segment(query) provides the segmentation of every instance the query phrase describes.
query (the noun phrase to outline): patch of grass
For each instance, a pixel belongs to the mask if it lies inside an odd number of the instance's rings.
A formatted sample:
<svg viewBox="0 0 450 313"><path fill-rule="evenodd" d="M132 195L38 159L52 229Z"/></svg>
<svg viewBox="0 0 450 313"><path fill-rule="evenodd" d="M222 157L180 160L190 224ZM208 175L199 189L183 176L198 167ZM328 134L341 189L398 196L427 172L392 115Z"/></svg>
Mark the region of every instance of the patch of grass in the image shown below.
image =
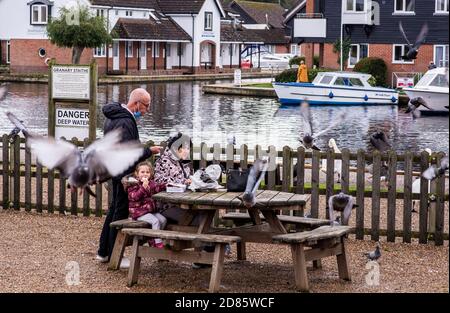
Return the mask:
<svg viewBox="0 0 450 313"><path fill-rule="evenodd" d="M273 88L272 83L256 83L254 84L244 85L249 87L266 88Z"/></svg>

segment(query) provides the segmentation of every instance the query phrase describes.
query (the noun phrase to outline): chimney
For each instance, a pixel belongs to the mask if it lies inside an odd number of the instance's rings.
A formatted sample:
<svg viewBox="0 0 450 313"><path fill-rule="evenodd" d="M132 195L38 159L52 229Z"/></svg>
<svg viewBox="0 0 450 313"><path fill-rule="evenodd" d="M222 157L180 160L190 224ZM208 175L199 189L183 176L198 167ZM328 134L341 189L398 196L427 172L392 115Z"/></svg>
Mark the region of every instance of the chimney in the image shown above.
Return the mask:
<svg viewBox="0 0 450 313"><path fill-rule="evenodd" d="M315 13L315 8L314 4L315 0L306 0L306 12L307 14L314 13Z"/></svg>

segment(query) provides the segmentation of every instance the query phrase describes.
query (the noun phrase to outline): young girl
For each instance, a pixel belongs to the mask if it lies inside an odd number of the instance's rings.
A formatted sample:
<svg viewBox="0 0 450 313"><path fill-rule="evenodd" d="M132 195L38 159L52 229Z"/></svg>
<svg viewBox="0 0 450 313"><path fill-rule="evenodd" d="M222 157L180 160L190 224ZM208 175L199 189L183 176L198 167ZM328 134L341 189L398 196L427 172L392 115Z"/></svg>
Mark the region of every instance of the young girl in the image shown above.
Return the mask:
<svg viewBox="0 0 450 313"><path fill-rule="evenodd" d="M135 173L135 177L138 181L133 185L129 186L127 190L129 202L129 211L132 219L146 222L152 225L152 229L164 229L167 222L166 218L158 212L154 201L151 196L165 189L165 184L156 184L153 179L154 172L152 166L149 162L142 162L137 165ZM157 238L154 242L150 242L154 247L163 248L163 243L161 239Z"/></svg>

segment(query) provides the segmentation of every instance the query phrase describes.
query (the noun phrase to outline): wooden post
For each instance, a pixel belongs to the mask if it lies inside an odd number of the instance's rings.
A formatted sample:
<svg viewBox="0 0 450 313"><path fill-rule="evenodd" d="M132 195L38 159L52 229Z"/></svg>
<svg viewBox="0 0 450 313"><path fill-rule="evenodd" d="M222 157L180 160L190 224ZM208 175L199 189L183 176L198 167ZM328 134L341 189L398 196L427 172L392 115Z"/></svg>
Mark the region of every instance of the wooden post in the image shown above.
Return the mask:
<svg viewBox="0 0 450 313"><path fill-rule="evenodd" d="M47 132L49 137L55 137L56 116L55 107L55 101L53 98L53 71L52 69L54 65L56 59L52 59L49 63L48 82L48 130Z"/></svg>
<svg viewBox="0 0 450 313"><path fill-rule="evenodd" d="M292 164L291 151L290 147L284 145L282 154L283 162L283 172L282 187L282 191L287 192L289 192L290 187L291 183L291 176Z"/></svg>
<svg viewBox="0 0 450 313"><path fill-rule="evenodd" d="M319 186L320 156L320 152L316 150L313 150L312 155L312 167L311 172L312 170L311 187L311 217L316 218L318 218L319 200Z"/></svg>
<svg viewBox="0 0 450 313"><path fill-rule="evenodd" d="M381 164L381 153L377 150L373 152L373 162L372 185L372 213L371 222L372 220L371 229L372 227L371 235L371 239L375 241L379 240L380 216L380 186Z"/></svg>
<svg viewBox="0 0 450 313"><path fill-rule="evenodd" d="M42 167L39 162L37 162L36 167L36 210L38 213L42 213L42 204L43 192L42 173Z"/></svg>
<svg viewBox="0 0 450 313"><path fill-rule="evenodd" d="M78 215L78 193L76 189L73 191L71 191L71 215ZM76 144L75 143L77 140L77 138L72 138L72 143Z"/></svg>
<svg viewBox="0 0 450 313"><path fill-rule="evenodd" d="M300 291L304 292L308 292L309 290L307 273L306 266L306 258L303 244L291 244L291 250L294 267L294 273L296 288Z"/></svg>
<svg viewBox="0 0 450 313"><path fill-rule="evenodd" d="M54 170L48 170L48 180L47 178L48 186L48 191L47 200L48 198L47 209L48 213L54 213Z"/></svg>
<svg viewBox="0 0 450 313"><path fill-rule="evenodd" d="M2 206L4 210L9 208L9 141L8 136L9 135L5 134L2 137L2 169L3 175L2 173L3 186L2 190L3 190L2 200L3 200Z"/></svg>
<svg viewBox="0 0 450 313"><path fill-rule="evenodd" d="M327 152L326 183L326 201L327 205L328 203L329 198L333 195L334 191L334 166L335 154L333 149L329 148ZM329 214L329 210L325 210L326 212L326 219L330 218Z"/></svg>
<svg viewBox="0 0 450 313"><path fill-rule="evenodd" d="M13 189L14 193L13 200L13 204L14 210L20 210L20 178L20 138L17 134L16 136L15 134L13 147L14 161L13 175L14 181Z"/></svg>
<svg viewBox="0 0 450 313"><path fill-rule="evenodd" d="M300 194L304 194L305 173L305 151L304 147L298 147L297 152L297 165L296 163L297 174L296 181L297 179L296 186L296 193Z"/></svg>
<svg viewBox="0 0 450 313"><path fill-rule="evenodd" d="M275 190L276 184L276 165L277 151L275 146L271 145L267 148L269 148L269 167L267 177L268 178L267 187L268 190Z"/></svg>
<svg viewBox="0 0 450 313"><path fill-rule="evenodd" d="M207 151L208 147L205 142L202 142L200 146L200 165L199 163L200 168L206 168L207 166Z"/></svg>
<svg viewBox="0 0 450 313"><path fill-rule="evenodd" d="M356 203L358 206L356 209L356 239L364 240L364 199L365 177L365 153L363 149L359 149L357 153L357 177L356 184L357 182L356 199Z"/></svg>
<svg viewBox="0 0 450 313"><path fill-rule="evenodd" d="M240 165L241 169L247 169L248 167L248 146L244 144L245 145L241 145L240 152Z"/></svg>
<svg viewBox="0 0 450 313"><path fill-rule="evenodd" d="M409 150L405 155L405 163L404 186L404 197L403 226L403 242L410 243L411 241L411 221L412 199L412 175L413 155Z"/></svg>
<svg viewBox="0 0 450 313"><path fill-rule="evenodd" d="M83 191L83 216L89 216L90 214L90 208L89 193L84 190ZM84 141L84 148L86 148L89 144L88 140L86 138Z"/></svg>
<svg viewBox="0 0 450 313"><path fill-rule="evenodd" d="M216 292L218 291L220 287L220 283L222 275L223 269L223 264L225 252L225 244L216 244L214 253L213 257L212 268L209 287L209 292Z"/></svg>
<svg viewBox="0 0 450 313"><path fill-rule="evenodd" d="M435 214L435 231L434 235L435 245L438 246L443 245L444 241L443 235L444 231L444 213L445 203L444 205L445 197L445 174L437 178L436 179L436 192L435 209L436 207ZM438 154L436 160L438 167L441 162L441 160L444 156L442 154Z"/></svg>
<svg viewBox="0 0 450 313"><path fill-rule="evenodd" d="M213 164L220 164L221 149L220 144L217 143L213 145Z"/></svg>
<svg viewBox="0 0 450 313"><path fill-rule="evenodd" d="M393 151L389 151L388 172L388 197L387 220L387 242L395 242L395 227L396 205L396 179L397 171L396 173L397 161L397 154Z"/></svg>
<svg viewBox="0 0 450 313"><path fill-rule="evenodd" d="M90 65L90 91L89 114L89 144L96 140L97 118L97 97L98 75L98 67L95 60L93 60Z"/></svg>
<svg viewBox="0 0 450 313"><path fill-rule="evenodd" d="M95 206L95 215L96 217L100 217L103 215L102 208L103 190L103 185L97 182L95 190L96 188L95 195L96 193Z"/></svg>
<svg viewBox="0 0 450 313"><path fill-rule="evenodd" d="M234 156L235 152L234 145L232 144L227 144L226 151L226 170L233 169L234 165Z"/></svg>
<svg viewBox="0 0 450 313"><path fill-rule="evenodd" d="M419 221L419 243L426 244L428 240L428 228L427 230L428 222L428 187L429 181L422 176L420 178L420 198ZM424 172L429 166L429 155L425 150L421 154L421 163L420 161L421 172Z"/></svg>
<svg viewBox="0 0 450 313"><path fill-rule="evenodd" d="M341 189L343 193L348 194L349 192L349 169L350 157L350 153L349 149L345 148L343 149L342 150L342 164L341 183Z"/></svg>
<svg viewBox="0 0 450 313"><path fill-rule="evenodd" d="M31 153L30 149L26 144L25 147L25 210L29 212L30 210L31 212L31 198L32 190L31 192L32 187L31 180Z"/></svg>

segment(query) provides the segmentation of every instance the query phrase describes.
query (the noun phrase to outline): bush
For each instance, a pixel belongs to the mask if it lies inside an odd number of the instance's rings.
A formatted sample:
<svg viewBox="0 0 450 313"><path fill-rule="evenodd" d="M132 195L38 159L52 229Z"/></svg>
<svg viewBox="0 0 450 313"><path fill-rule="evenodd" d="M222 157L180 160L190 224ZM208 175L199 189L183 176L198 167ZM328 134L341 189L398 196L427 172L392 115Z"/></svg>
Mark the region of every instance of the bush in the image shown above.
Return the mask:
<svg viewBox="0 0 450 313"><path fill-rule="evenodd" d="M292 67L294 65L300 65L301 60L302 61L305 61L305 57L301 56L296 56L292 57L289 61L289 66Z"/></svg>
<svg viewBox="0 0 450 313"><path fill-rule="evenodd" d="M276 76L275 77L275 81L284 83L291 82L296 82L298 69L287 69L282 72ZM314 69L308 69L308 78L311 83L315 78L319 72L325 72L332 71L334 70L323 68L318 68Z"/></svg>
<svg viewBox="0 0 450 313"><path fill-rule="evenodd" d="M360 60L355 66L353 70L355 72L365 73L370 74L374 77L376 81L376 85L384 87L387 87L387 82L386 78L387 70L387 66L383 59L379 58L372 57L368 57Z"/></svg>

